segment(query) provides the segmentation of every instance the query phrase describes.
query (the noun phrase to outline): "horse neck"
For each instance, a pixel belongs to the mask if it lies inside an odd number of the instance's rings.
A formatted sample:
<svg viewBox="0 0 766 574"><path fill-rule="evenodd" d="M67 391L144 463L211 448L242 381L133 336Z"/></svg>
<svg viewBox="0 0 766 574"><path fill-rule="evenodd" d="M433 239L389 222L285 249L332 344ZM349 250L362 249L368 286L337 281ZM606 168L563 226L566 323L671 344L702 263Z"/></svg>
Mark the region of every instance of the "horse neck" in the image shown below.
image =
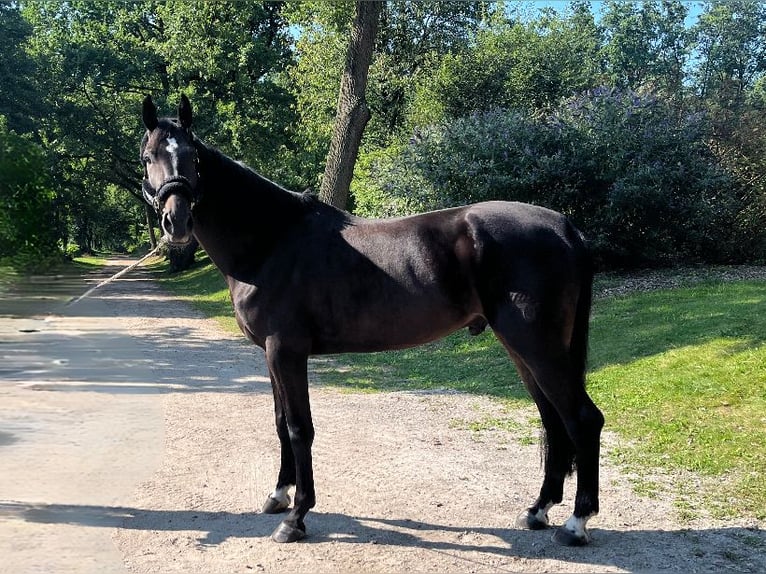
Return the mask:
<svg viewBox="0 0 766 574"><path fill-rule="evenodd" d="M199 165L199 175L204 194L194 209L195 235L218 268L227 276L252 275L271 253L285 230L303 218L306 212L306 201L301 195L284 189L253 171L213 149L198 143Z"/></svg>

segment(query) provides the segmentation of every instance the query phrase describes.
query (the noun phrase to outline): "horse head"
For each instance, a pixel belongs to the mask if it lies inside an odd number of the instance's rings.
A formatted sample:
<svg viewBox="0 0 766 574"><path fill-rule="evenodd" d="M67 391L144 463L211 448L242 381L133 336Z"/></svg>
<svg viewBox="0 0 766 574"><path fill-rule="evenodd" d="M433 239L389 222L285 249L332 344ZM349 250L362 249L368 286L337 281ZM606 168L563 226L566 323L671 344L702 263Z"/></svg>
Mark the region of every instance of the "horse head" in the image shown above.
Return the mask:
<svg viewBox="0 0 766 574"><path fill-rule="evenodd" d="M166 239L171 243L184 244L191 240L193 227L192 212L194 205L200 198L200 185L197 167L197 154L191 129L192 121L192 107L187 97L182 95L178 110L177 119L158 118L157 110L149 95L143 101L143 121L147 131L142 139L140 156L144 169L142 188L144 198L157 212Z"/></svg>

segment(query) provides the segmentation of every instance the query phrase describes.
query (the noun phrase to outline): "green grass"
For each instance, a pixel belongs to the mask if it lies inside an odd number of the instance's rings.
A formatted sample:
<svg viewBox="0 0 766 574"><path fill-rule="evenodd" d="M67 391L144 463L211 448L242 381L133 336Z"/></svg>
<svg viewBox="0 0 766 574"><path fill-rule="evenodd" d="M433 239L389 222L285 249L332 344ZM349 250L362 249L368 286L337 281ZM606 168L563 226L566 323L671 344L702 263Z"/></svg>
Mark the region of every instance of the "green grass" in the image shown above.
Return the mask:
<svg viewBox="0 0 766 574"><path fill-rule="evenodd" d="M319 374L323 383L361 390L374 391L432 389L449 389L504 398L515 402L530 403L529 398L508 355L489 330L478 336L472 338L466 330L461 330L440 341L409 350L363 354L340 354L330 363L317 362L313 370ZM336 364L351 365L351 369L338 369Z"/></svg>
<svg viewBox="0 0 766 574"><path fill-rule="evenodd" d="M11 284L18 280L18 273L9 265L4 265L0 263L0 293L7 291Z"/></svg>
<svg viewBox="0 0 766 574"><path fill-rule="evenodd" d="M717 485L688 502L687 514L700 502L719 516L737 514L766 520L766 379L766 281L739 281L710 283L595 300L591 325L589 391L606 416L607 429L620 434L620 445L613 454L625 468L636 473L636 489L650 495L662 491L650 478L654 470L693 472ZM322 383L367 392L441 388L499 397L508 408L532 404L505 352L489 331L473 338L464 329L436 343L409 350L369 354L350 354L313 360L312 368ZM229 328L236 330L225 283L211 265L199 265L189 272L161 279L166 287ZM493 428L504 428L503 416L485 422ZM680 488L695 492L697 487L680 483Z"/></svg>
<svg viewBox="0 0 766 574"><path fill-rule="evenodd" d="M81 255L83 256L74 257L72 261L75 266L80 268L84 270L89 269L94 269L105 265L108 258L99 256L89 255Z"/></svg>
<svg viewBox="0 0 766 574"><path fill-rule="evenodd" d="M766 480L766 284L760 281L704 285L617 298L596 302L592 321L590 393L605 412L609 426L628 441L617 455L634 470L650 468L681 469L727 480L718 483L715 492L705 492L709 508L717 514L742 514L766 520L766 492L762 487Z"/></svg>
<svg viewBox="0 0 766 574"><path fill-rule="evenodd" d="M77 257L70 261L62 258L55 261L51 260L50 264L43 273L39 271L34 273L21 271L10 264L4 264L0 260L0 293L9 291L14 286L21 287L35 278L54 276L78 278L85 272L97 270L105 265L106 259L94 257Z"/></svg>

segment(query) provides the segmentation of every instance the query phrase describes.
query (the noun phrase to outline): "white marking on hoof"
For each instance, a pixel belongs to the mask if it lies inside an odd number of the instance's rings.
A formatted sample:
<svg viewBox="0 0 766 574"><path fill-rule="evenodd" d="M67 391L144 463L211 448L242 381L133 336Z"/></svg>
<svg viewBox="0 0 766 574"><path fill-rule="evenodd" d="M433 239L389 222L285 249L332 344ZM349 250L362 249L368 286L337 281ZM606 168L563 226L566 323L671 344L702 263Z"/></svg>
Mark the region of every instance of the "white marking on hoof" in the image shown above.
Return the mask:
<svg viewBox="0 0 766 574"><path fill-rule="evenodd" d="M578 518L573 515L567 520L563 527L577 538L589 543L591 539L589 534L586 529L586 523L595 515L593 514L584 517Z"/></svg>
<svg viewBox="0 0 766 574"><path fill-rule="evenodd" d="M271 498L289 507L291 501L288 492L291 486L287 485L276 489L268 496Z"/></svg>
<svg viewBox="0 0 766 574"><path fill-rule="evenodd" d="M539 509L535 515L534 515L537 520L544 524L549 525L548 511L555 505L553 503L549 503L543 508Z"/></svg>

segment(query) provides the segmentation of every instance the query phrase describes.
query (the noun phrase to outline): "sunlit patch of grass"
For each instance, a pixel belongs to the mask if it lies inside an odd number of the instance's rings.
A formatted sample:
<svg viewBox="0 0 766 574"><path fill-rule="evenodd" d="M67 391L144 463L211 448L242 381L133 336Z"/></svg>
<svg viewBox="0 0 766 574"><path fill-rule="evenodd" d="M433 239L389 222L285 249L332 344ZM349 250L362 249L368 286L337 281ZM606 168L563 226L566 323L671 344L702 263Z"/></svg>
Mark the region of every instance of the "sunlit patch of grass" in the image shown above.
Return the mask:
<svg viewBox="0 0 766 574"><path fill-rule="evenodd" d="M83 256L74 257L72 260L73 265L77 268L82 269L93 269L105 266L107 261L106 257L91 255L81 255Z"/></svg>
<svg viewBox="0 0 766 574"><path fill-rule="evenodd" d="M596 305L592 326L593 369L589 376L589 390L595 401L604 410L608 425L628 439L629 446L622 449L621 458L634 470L653 468L680 469L725 479L712 491L700 493L711 510L766 518L766 490L755 485L766 482L766 287L762 281L699 286L607 300Z"/></svg>
<svg viewBox="0 0 766 574"><path fill-rule="evenodd" d="M9 265L2 265L0 262L0 292L4 292L8 290L9 286L18 279L18 273Z"/></svg>
<svg viewBox="0 0 766 574"><path fill-rule="evenodd" d="M378 353L337 355L332 362L315 368L323 383L327 384L382 391L397 390L448 389L471 393L489 395L528 404L529 398L507 353L497 342L490 331L474 337L465 330L461 330L440 341L411 349ZM338 365L350 365L350 369L338 368Z"/></svg>
<svg viewBox="0 0 766 574"><path fill-rule="evenodd" d="M450 427L470 431L479 435L491 431L505 431L513 434L518 442L523 445L530 445L539 443L541 426L538 419L519 421L517 417L507 411L517 409L517 404L511 403L505 408L499 408L497 416L486 415L474 420L455 419L450 422Z"/></svg>

